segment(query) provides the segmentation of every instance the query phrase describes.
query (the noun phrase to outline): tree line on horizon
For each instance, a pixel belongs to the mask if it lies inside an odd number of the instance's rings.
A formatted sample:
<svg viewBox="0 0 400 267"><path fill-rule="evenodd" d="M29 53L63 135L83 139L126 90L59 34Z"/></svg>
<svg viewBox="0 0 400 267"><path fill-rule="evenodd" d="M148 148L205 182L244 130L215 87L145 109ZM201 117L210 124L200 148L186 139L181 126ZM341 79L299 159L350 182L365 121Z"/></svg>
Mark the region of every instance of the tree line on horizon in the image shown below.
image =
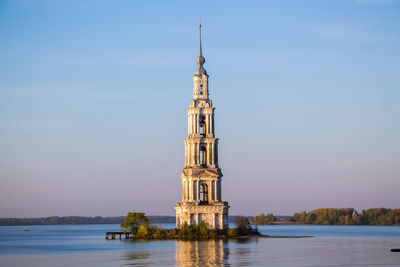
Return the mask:
<svg viewBox="0 0 400 267"><path fill-rule="evenodd" d="M325 225L400 225L400 209L374 208L363 210L360 214L353 208L322 208L309 211L310 212L303 211L299 213L296 213L286 221L298 224ZM254 217L252 224L257 225L268 225L277 223L277 218L271 213L266 215L262 214ZM281 220L279 221L283 222L286 220Z"/></svg>
<svg viewBox="0 0 400 267"><path fill-rule="evenodd" d="M291 217L291 221L301 224L324 225L400 225L400 209L377 208L373 208L365 210L359 213L353 208L325 208L319 209L312 210L308 212L304 211L300 213L296 213Z"/></svg>
<svg viewBox="0 0 400 267"><path fill-rule="evenodd" d="M257 216L256 215L251 223L251 224L256 225L268 225L273 223L276 219L276 217L271 213L270 213L266 215L265 214L261 214Z"/></svg>
<svg viewBox="0 0 400 267"><path fill-rule="evenodd" d="M400 209L374 208L363 210L360 214L354 208L325 208L312 210L308 212L304 211L296 213L292 216L275 216L271 213L267 214L262 214L255 216L245 216L253 225L262 225L275 224L278 220L281 223L289 222L295 224L330 225L400 225ZM0 218L0 226L31 225L58 225L81 224L119 224L124 220L124 216L112 217L99 217L68 216L64 217L54 216L53 217L37 218ZM152 223L175 223L175 216L148 216ZM237 216L229 216L229 222L232 224Z"/></svg>
<svg viewBox="0 0 400 267"><path fill-rule="evenodd" d="M108 217L94 216L96 217L74 216L51 216L53 217L29 218L0 218L0 226L5 226L42 225L64 225L87 224L120 224L124 220L124 216ZM175 217L171 216L148 216L153 223L175 223Z"/></svg>

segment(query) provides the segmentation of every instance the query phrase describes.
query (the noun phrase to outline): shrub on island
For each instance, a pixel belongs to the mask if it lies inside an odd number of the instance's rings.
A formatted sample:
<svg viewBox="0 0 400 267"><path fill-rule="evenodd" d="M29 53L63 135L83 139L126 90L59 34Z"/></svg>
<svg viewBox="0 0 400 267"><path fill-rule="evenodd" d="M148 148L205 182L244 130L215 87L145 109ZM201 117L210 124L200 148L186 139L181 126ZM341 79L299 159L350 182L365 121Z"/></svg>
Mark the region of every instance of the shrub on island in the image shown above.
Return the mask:
<svg viewBox="0 0 400 267"><path fill-rule="evenodd" d="M236 216L235 221L236 226L237 228L233 230L236 230L238 236L253 235L260 235L259 231L257 226L253 228L251 226L249 221L246 217L242 216Z"/></svg>

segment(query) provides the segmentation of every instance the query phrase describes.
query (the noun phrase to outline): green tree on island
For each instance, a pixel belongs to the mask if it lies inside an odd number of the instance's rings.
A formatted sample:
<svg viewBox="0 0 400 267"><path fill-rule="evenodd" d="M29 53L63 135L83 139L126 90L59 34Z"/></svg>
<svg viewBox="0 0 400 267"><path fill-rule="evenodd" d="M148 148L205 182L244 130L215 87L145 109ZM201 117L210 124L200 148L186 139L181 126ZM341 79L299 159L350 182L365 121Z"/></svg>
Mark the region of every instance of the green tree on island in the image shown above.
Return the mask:
<svg viewBox="0 0 400 267"><path fill-rule="evenodd" d="M121 224L122 231L127 232L127 230L130 231L135 236L138 232L139 227L143 226L145 226L141 228L142 232L149 227L150 223L149 219L145 215L145 213L141 213L129 212L125 217L124 221Z"/></svg>

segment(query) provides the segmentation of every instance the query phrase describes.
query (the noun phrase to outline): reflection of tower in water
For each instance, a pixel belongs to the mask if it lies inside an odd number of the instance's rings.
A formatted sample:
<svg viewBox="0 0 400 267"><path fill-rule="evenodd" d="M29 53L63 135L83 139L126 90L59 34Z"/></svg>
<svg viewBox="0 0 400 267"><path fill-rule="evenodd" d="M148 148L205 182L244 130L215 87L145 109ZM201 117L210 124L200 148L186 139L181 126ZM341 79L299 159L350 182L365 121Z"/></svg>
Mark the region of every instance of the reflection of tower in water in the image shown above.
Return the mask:
<svg viewBox="0 0 400 267"><path fill-rule="evenodd" d="M176 250L176 265L185 267L192 266L226 266L229 254L229 249L223 247L224 241L220 240L208 240L206 241L177 241Z"/></svg>

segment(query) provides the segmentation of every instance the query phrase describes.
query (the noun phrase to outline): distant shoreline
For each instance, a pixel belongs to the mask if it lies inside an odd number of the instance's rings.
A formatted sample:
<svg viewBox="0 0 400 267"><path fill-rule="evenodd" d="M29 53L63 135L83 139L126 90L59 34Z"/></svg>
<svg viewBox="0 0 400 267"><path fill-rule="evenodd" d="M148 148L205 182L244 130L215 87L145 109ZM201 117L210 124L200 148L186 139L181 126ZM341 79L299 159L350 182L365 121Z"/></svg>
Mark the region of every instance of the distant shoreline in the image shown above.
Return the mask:
<svg viewBox="0 0 400 267"><path fill-rule="evenodd" d="M30 218L0 218L0 226L18 226L41 225L74 225L97 224L119 224L124 221L124 216L107 217L97 216L50 216L52 217ZM149 218L150 222L154 224L171 223L176 224L175 216L146 216ZM229 223L234 223L236 216L229 216ZM252 216L248 216L248 218L255 218Z"/></svg>
<svg viewBox="0 0 400 267"><path fill-rule="evenodd" d="M124 221L124 216L106 217L96 216L92 217L80 216L51 216L53 217L31 218L0 218L0 226L20 226L43 225L73 225L106 224L119 224ZM156 224L171 223L175 224L175 216L148 216L151 223ZM286 219L290 216L275 216L279 219L267 225L319 225L317 224L306 224L297 222L293 222ZM236 216L229 216L229 223L234 223ZM254 219L254 216L245 216L251 220ZM377 226L372 224L367 224L373 226ZM392 226L398 226L397 224Z"/></svg>
<svg viewBox="0 0 400 267"><path fill-rule="evenodd" d="M124 221L124 216L108 217L94 216L96 217L74 216L51 216L53 217L31 218L0 218L0 226L18 226L41 225L73 225L96 224L119 224ZM152 223L175 223L175 216L148 216Z"/></svg>
<svg viewBox="0 0 400 267"><path fill-rule="evenodd" d="M240 236L232 239L243 239L260 238L274 238L278 239L283 238L311 238L315 236L277 236L263 235L253 236L255 235L251 236Z"/></svg>
<svg viewBox="0 0 400 267"><path fill-rule="evenodd" d="M28 218L0 218L0 226L18 226L41 225L61 225L102 224L119 224L124 221L124 216L105 217L99 216L50 216L52 217ZM167 223L171 223L176 224L175 216L152 215L154 216L147 216L153 224ZM234 223L236 216L229 216L229 223ZM245 216L251 220L254 220L254 216ZM288 216L280 216L283 218L290 217Z"/></svg>

